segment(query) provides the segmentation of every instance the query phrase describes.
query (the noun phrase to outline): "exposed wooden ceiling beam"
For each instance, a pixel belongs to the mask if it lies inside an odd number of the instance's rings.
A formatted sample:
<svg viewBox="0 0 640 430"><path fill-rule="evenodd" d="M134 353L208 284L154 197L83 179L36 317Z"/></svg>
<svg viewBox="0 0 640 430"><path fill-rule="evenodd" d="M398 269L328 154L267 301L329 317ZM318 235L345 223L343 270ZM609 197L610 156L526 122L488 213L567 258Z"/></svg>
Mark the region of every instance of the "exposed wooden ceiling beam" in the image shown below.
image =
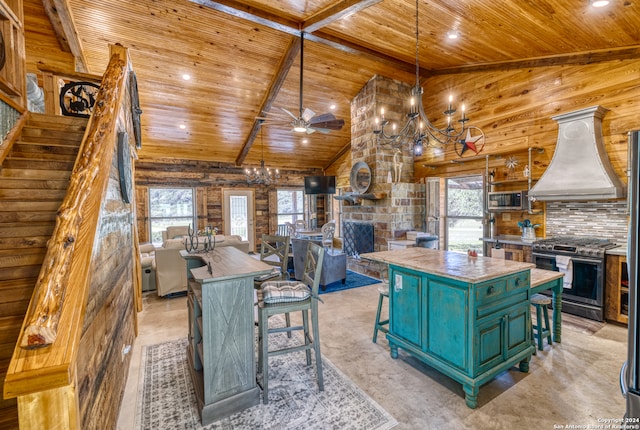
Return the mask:
<svg viewBox="0 0 640 430"><path fill-rule="evenodd" d="M349 16L369 7L382 1L383 0L342 0L322 11L321 11L305 20L302 24L302 30L308 33L313 32L339 19Z"/></svg>
<svg viewBox="0 0 640 430"><path fill-rule="evenodd" d="M259 9L253 8L241 2L233 0L189 0L192 2L232 16L265 26L269 28L293 35L300 36L300 23Z"/></svg>
<svg viewBox="0 0 640 430"><path fill-rule="evenodd" d="M634 45L625 47L585 52L534 58L471 65L452 68L432 70L428 72L431 75L440 75L512 69L525 68L546 67L566 65L588 64L597 62L632 59L636 59L640 58L640 45Z"/></svg>
<svg viewBox="0 0 640 430"><path fill-rule="evenodd" d="M232 16L244 19L257 24L263 25L269 28L299 37L304 23L285 19L265 11L253 8L234 0L189 0L192 2ZM400 70L411 72L415 72L415 65L381 53L331 35L316 31L312 33L305 27L305 39L324 44L347 53L367 56L372 59L394 67ZM352 12L350 8L355 8L359 11L382 0L364 0L359 2L346 0L335 5L335 7L343 6ZM328 9L334 13L328 17L316 15L322 20L327 20L334 16L338 19L341 12L332 7ZM426 76L429 72L424 70Z"/></svg>
<svg viewBox="0 0 640 430"><path fill-rule="evenodd" d="M301 39L298 37L293 37L286 52L280 62L278 69L266 94L260 107L260 117L269 112L285 80L287 75L293 64L301 46ZM236 160L236 166L242 165L258 134L262 123L261 119L255 119L251 130Z"/></svg>
<svg viewBox="0 0 640 430"><path fill-rule="evenodd" d="M70 6L67 0L42 0L45 11L52 25L61 48L65 52L69 52L74 56L75 62L75 71L80 72L88 73L88 63L85 57L83 47L76 28Z"/></svg>

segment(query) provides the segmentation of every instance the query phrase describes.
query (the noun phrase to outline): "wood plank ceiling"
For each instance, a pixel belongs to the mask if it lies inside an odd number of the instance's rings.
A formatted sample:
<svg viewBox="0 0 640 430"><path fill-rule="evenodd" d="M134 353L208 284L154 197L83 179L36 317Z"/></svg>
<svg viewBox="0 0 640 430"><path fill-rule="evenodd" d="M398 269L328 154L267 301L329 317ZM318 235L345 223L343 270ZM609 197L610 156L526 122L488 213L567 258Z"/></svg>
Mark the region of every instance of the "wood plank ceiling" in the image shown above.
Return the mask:
<svg viewBox="0 0 640 430"><path fill-rule="evenodd" d="M252 0L248 1L176 0L43 0L55 6L60 22L69 14L74 24L59 26L89 72L101 74L107 65L108 44L119 43L128 47L137 76L142 109L143 145L139 158L146 161L179 158L249 166L259 164L263 152L269 166L284 168L326 168L350 141L350 102L369 79L377 74L411 83L415 81L415 0ZM543 0L506 2L502 0L419 1L421 76L497 68L587 62L603 58L637 58L640 51L640 8L635 1L614 1L606 9L590 9L588 0ZM304 134L294 133L283 108L298 115L300 79L300 30L305 31L303 105L318 113L328 112L333 103L335 116L346 121L340 132ZM448 41L445 36L452 29L461 35L456 41ZM262 126L262 141L258 117L266 116L272 119ZM192 77L187 81L182 78L183 73Z"/></svg>

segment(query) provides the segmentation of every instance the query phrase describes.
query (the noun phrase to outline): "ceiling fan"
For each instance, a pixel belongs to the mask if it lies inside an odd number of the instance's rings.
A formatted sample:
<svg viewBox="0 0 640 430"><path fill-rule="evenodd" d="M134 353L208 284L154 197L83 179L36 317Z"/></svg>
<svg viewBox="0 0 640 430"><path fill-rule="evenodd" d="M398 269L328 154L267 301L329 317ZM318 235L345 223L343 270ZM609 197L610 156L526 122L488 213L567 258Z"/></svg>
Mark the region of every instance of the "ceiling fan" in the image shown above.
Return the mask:
<svg viewBox="0 0 640 430"><path fill-rule="evenodd" d="M290 123L294 132L305 133L310 134L318 131L322 133L328 133L333 130L341 130L345 123L343 119L338 119L331 113L325 113L317 115L312 109L303 108L303 81L304 59L304 31L301 35L300 60L299 105L299 116L297 116L285 108L280 108L293 119Z"/></svg>

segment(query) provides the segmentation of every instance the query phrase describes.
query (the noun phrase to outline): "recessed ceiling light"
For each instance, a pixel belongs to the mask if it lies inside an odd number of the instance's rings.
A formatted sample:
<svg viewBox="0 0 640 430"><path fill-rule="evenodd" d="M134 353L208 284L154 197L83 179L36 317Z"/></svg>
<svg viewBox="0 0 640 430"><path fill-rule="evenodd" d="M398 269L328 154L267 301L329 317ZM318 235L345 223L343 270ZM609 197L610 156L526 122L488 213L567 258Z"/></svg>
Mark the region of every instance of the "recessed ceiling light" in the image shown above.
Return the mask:
<svg viewBox="0 0 640 430"><path fill-rule="evenodd" d="M334 110L336 109L336 105L335 104L331 104L329 107L330 110Z"/></svg>
<svg viewBox="0 0 640 430"><path fill-rule="evenodd" d="M456 39L459 37L459 33L457 31L453 30L447 32L447 38L450 39Z"/></svg>
<svg viewBox="0 0 640 430"><path fill-rule="evenodd" d="M187 81L191 79L191 76L188 74L183 74L182 76L183 80L187 80Z"/></svg>
<svg viewBox="0 0 640 430"><path fill-rule="evenodd" d="M184 124L180 124L179 127L181 129L186 129L186 125Z"/></svg>
<svg viewBox="0 0 640 430"><path fill-rule="evenodd" d="M609 0L591 0L590 2L592 7L598 8L607 6L610 2Z"/></svg>
<svg viewBox="0 0 640 430"><path fill-rule="evenodd" d="M306 138L302 140L302 142L303 144L307 144L308 142L308 138L307 140Z"/></svg>

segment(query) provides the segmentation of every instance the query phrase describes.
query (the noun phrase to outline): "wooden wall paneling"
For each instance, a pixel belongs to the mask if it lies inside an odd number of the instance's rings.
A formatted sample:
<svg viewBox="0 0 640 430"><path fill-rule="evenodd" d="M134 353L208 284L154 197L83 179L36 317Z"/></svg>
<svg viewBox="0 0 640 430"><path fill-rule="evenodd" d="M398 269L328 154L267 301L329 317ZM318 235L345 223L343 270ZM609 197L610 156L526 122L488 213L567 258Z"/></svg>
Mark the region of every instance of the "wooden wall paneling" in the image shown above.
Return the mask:
<svg viewBox="0 0 640 430"><path fill-rule="evenodd" d="M24 29L22 11L22 0L16 0L8 2L0 0L0 28L5 46L5 63L0 72L0 89L15 102L21 106L26 106L25 44L24 35Z"/></svg>
<svg viewBox="0 0 640 430"><path fill-rule="evenodd" d="M62 51L52 26L46 14L41 0L24 0L24 13L25 35L26 57L26 71L30 73L37 73L41 67L51 69L71 71L75 71L75 63L72 53Z"/></svg>

